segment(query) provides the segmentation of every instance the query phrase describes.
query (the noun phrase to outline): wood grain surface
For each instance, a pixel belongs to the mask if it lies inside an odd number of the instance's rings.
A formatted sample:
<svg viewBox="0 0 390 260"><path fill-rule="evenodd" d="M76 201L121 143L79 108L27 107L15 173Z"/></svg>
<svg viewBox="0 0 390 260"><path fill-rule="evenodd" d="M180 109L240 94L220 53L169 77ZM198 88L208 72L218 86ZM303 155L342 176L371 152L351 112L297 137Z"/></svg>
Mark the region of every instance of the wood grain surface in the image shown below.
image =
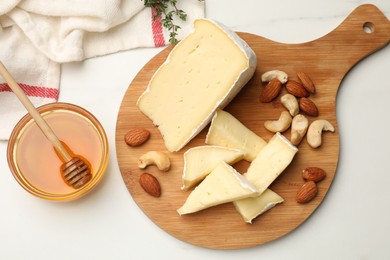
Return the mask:
<svg viewBox="0 0 390 260"><path fill-rule="evenodd" d="M251 224L246 224L231 203L218 206L190 215L180 216L176 211L185 201L190 191L184 192L180 189L183 166L183 154L188 148L203 145L208 126L193 140L178 153L169 153L172 164L171 170L165 174L152 166L144 170L137 169L138 158L144 153L151 150L166 151L161 135L151 121L140 112L136 106L137 99L145 89L152 75L164 61L172 47L166 48L145 65L132 82L124 96L118 115L116 130L116 148L119 166L126 186L141 210L158 226L173 236L189 243L203 247L217 249L235 249L257 246L281 237L301 225L315 210L323 200L330 187L336 173L339 153L339 131L336 118L336 98L338 89L346 73L363 58L388 44L390 40L390 21L373 5L362 5L356 9L332 32L316 40L300 44L281 44L256 35L245 33L238 33L252 48L257 55L258 66L254 76L238 95L225 109L268 142L273 134L264 129L264 121L277 119L284 109L278 99L270 103L260 103L258 99L264 85L261 81L261 74L268 70L279 69L288 73L291 79L296 79L296 72L303 71L309 75L315 83L318 92L310 97L317 104L319 111L318 119L327 119L336 127L335 133L326 132L323 136L323 145L317 149L310 148L304 139L298 147L299 151L291 164L270 187L284 198L285 202L277 206L259 217ZM301 176L302 169L309 166L322 167L327 172L327 176L319 185L319 193L313 201L303 205L295 202L295 197L299 188L304 182ZM154 198L144 192L138 182L140 174L146 171L157 177L161 184L162 194L161 198ZM147 143L139 147L133 148L125 145L124 138L127 131L140 126L151 131L151 137ZM243 173L249 163L241 162L234 166ZM365 25L371 28L372 33L367 33L364 29ZM282 133L290 139L290 130ZM309 117L310 122L318 118Z"/></svg>

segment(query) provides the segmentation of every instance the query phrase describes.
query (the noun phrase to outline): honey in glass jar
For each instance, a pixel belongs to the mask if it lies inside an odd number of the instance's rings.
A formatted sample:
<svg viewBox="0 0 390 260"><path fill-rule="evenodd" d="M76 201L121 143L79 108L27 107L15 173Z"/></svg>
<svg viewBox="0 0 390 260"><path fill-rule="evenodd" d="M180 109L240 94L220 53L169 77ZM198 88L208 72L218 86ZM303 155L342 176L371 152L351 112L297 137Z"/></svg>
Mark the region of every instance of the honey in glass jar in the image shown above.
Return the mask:
<svg viewBox="0 0 390 260"><path fill-rule="evenodd" d="M70 200L78 198L86 193L96 185L101 179L107 166L108 158L108 143L106 134L103 128L97 119L90 113L84 109L75 105L57 102L39 107L38 110L63 144L71 150L74 154L86 159L90 166L92 175L92 179L84 186L78 189L72 187L67 185L61 175L60 168L62 163L50 141L49 142L32 118L28 115L24 116L18 123L12 132L8 146L8 162L11 170L18 183L26 190L37 197L50 200Z"/></svg>

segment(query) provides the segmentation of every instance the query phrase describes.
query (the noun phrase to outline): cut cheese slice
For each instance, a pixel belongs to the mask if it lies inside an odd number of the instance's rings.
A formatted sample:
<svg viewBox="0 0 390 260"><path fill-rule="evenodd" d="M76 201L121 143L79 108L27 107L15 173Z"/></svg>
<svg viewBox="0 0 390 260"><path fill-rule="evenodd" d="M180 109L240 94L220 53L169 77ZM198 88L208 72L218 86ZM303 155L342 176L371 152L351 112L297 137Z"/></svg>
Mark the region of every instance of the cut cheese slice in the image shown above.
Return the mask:
<svg viewBox="0 0 390 260"><path fill-rule="evenodd" d="M291 162L298 150L294 145L280 133L276 133L251 163L247 171L248 172L243 175L259 190L260 194L266 191L269 186L286 168ZM241 200L238 200L233 202L238 211L244 211L243 207L249 202L247 200L243 206Z"/></svg>
<svg viewBox="0 0 390 260"><path fill-rule="evenodd" d="M254 184L257 189L261 192L265 191L268 187L285 169L291 162L298 150L291 142L280 133L276 133L269 142L256 157L252 162L248 168L247 172L244 174L248 180Z"/></svg>
<svg viewBox="0 0 390 260"><path fill-rule="evenodd" d="M231 165L241 160L244 155L242 151L235 149L228 148L219 146L199 146L190 149L184 153L184 158L183 177L182 175L183 183L182 190L187 190L197 184L202 180L222 161L223 161Z"/></svg>
<svg viewBox="0 0 390 260"><path fill-rule="evenodd" d="M251 162L263 148L267 143L260 137L244 125L237 119L234 116L227 112L222 110L218 110L213 119L206 137L206 144L213 145L225 146L226 147L238 149L244 152L244 159Z"/></svg>
<svg viewBox="0 0 390 260"><path fill-rule="evenodd" d="M224 162L220 162L214 170L192 191L182 207L177 210L180 215L192 213L214 206L253 196L257 196L258 192L252 184L246 180L246 178L239 173L231 166Z"/></svg>
<svg viewBox="0 0 390 260"><path fill-rule="evenodd" d="M138 100L137 105L142 112L151 119L158 128L164 140L166 148L171 152L178 151L183 147L193 138L209 123L217 108L222 108L230 102L254 74L257 62L255 54L251 48L236 34L226 27L214 21L207 19L195 20L193 32L176 45L169 55L167 59L154 74L146 90Z"/></svg>
<svg viewBox="0 0 390 260"><path fill-rule="evenodd" d="M285 200L276 193L269 189L266 189L260 196L256 197L248 198L240 200L240 204L234 203L237 210L241 215L247 223L252 223L252 220L280 203L281 203Z"/></svg>

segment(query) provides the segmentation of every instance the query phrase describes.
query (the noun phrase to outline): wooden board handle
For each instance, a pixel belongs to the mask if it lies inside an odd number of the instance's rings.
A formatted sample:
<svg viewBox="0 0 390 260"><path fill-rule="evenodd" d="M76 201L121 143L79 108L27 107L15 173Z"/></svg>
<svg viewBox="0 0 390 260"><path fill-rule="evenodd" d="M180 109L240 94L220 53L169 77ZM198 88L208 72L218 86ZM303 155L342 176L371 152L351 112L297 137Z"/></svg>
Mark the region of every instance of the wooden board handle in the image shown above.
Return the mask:
<svg viewBox="0 0 390 260"><path fill-rule="evenodd" d="M315 41L316 48L323 49L325 45L329 50L329 58L326 62L332 62L331 57L343 57L343 64L344 71L340 71L339 75L344 76L357 62L378 50L386 46L390 41L390 22L384 14L375 6L371 4L366 4L358 7L335 29L330 33ZM339 63L340 59L333 61Z"/></svg>

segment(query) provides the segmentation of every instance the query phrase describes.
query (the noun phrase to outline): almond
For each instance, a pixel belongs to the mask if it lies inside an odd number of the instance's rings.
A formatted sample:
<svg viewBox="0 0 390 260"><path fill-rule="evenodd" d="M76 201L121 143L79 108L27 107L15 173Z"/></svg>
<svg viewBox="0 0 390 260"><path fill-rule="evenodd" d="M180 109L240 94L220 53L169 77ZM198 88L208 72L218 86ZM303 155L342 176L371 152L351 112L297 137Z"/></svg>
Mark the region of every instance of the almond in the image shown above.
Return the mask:
<svg viewBox="0 0 390 260"><path fill-rule="evenodd" d="M299 203L306 203L310 201L315 197L318 192L318 189L316 183L313 181L308 181L301 187L296 196L296 201Z"/></svg>
<svg viewBox="0 0 390 260"><path fill-rule="evenodd" d="M297 97L308 97L309 95L309 93L300 82L293 80L288 80L286 84L286 88L287 92L288 92L293 95Z"/></svg>
<svg viewBox="0 0 390 260"><path fill-rule="evenodd" d="M133 147L141 145L146 142L149 138L150 136L150 132L147 130L143 128L136 128L127 132L124 139L127 145L128 144L129 146L133 146Z"/></svg>
<svg viewBox="0 0 390 260"><path fill-rule="evenodd" d="M315 86L313 82L309 76L303 72L299 72L298 71L297 76L301 82L303 86L309 93L314 94L315 92Z"/></svg>
<svg viewBox="0 0 390 260"><path fill-rule="evenodd" d="M299 101L299 107L301 111L310 116L314 116L314 117L318 116L319 112L317 107L314 102L310 99L305 97L302 97Z"/></svg>
<svg viewBox="0 0 390 260"><path fill-rule="evenodd" d="M263 90L259 98L261 102L266 103L270 102L278 96L281 90L282 86L281 82L276 78L274 78L270 81L269 81L265 88Z"/></svg>
<svg viewBox="0 0 390 260"><path fill-rule="evenodd" d="M140 175L139 182L141 186L146 192L152 196L156 197L160 197L161 193L161 189L159 181L152 175L148 173L144 173Z"/></svg>
<svg viewBox="0 0 390 260"><path fill-rule="evenodd" d="M325 171L323 169L316 167L306 167L302 172L302 177L307 181L311 181L318 182L324 179L326 175Z"/></svg>

